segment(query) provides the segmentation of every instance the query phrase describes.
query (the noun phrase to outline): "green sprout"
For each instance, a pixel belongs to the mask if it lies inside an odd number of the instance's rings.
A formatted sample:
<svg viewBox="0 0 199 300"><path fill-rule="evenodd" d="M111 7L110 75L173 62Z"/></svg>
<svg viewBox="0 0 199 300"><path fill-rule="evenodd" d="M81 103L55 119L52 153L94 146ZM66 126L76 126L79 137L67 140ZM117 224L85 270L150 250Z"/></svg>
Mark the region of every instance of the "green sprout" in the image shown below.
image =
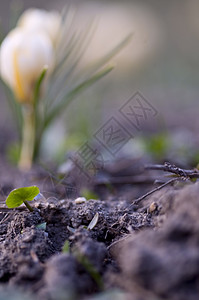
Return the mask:
<svg viewBox="0 0 199 300"><path fill-rule="evenodd" d="M62 248L62 252L65 253L70 253L70 245L68 240L66 240Z"/></svg>
<svg viewBox="0 0 199 300"><path fill-rule="evenodd" d="M77 260L85 269L96 283L100 290L103 290L104 284L101 276L97 269L95 267L86 256L87 255L82 254L75 250L73 254Z"/></svg>
<svg viewBox="0 0 199 300"><path fill-rule="evenodd" d="M8 196L6 200L6 204L8 208L14 208L18 207L24 203L26 207L31 211L29 212L33 212L33 209L28 202L28 201L32 201L40 192L38 187L36 186L31 186L29 187L24 187L12 190Z"/></svg>

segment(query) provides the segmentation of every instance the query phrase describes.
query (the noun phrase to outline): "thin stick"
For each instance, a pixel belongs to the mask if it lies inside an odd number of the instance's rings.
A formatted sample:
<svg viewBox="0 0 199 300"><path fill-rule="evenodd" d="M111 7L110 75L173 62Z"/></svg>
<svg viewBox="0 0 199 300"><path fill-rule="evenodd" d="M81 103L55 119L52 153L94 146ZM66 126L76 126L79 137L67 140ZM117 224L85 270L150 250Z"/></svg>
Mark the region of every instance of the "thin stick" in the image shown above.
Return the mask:
<svg viewBox="0 0 199 300"><path fill-rule="evenodd" d="M179 180L179 178L172 178L172 179L163 184L147 193L134 201L130 206L136 204L137 204L144 199L155 192L174 182Z"/></svg>
<svg viewBox="0 0 199 300"><path fill-rule="evenodd" d="M12 209L14 208L9 208L5 206L0 206L0 213L10 212L14 212L12 211L15 210L23 211L27 208L23 206L19 207Z"/></svg>
<svg viewBox="0 0 199 300"><path fill-rule="evenodd" d="M110 250L111 247L119 243L120 242L121 242L127 239L128 237L129 239L129 234L120 239L115 241L108 246L107 249L108 250Z"/></svg>
<svg viewBox="0 0 199 300"><path fill-rule="evenodd" d="M0 222L1 225L3 222L4 222L10 217L8 213L7 212Z"/></svg>
<svg viewBox="0 0 199 300"><path fill-rule="evenodd" d="M112 177L105 179L99 179L94 182L95 185L99 185L114 184L150 184L154 183L154 182L156 178L154 177L148 178L150 177L144 176L120 176L116 177Z"/></svg>
<svg viewBox="0 0 199 300"><path fill-rule="evenodd" d="M196 169L196 171L192 170L188 170L182 169L174 165L169 163L170 162L165 162L164 165L147 165L146 164L145 169L152 170L159 170L167 172L170 172L175 174L181 177L190 178L199 178L199 173Z"/></svg>

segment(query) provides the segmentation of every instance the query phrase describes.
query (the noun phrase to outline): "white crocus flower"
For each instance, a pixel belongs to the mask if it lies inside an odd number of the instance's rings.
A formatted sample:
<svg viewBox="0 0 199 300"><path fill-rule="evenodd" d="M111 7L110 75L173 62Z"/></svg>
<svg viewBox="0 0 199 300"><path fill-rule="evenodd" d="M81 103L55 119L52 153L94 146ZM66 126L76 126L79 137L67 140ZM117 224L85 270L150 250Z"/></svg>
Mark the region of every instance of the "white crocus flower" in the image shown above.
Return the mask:
<svg viewBox="0 0 199 300"><path fill-rule="evenodd" d="M49 12L41 9L30 8L23 13L19 20L17 26L22 27L32 31L37 31L41 32L42 31L46 33L50 38L54 46L56 43L56 41L59 35L60 30L61 26L61 17L59 13L55 11L53 11Z"/></svg>
<svg viewBox="0 0 199 300"><path fill-rule="evenodd" d="M1 45L0 52L0 71L2 79L7 83L14 92L19 102L30 102L33 97L35 83L46 65L52 66L54 58L53 48L52 44L50 40L45 34L38 32L32 32L28 30L21 28L16 28L10 32L4 40Z"/></svg>

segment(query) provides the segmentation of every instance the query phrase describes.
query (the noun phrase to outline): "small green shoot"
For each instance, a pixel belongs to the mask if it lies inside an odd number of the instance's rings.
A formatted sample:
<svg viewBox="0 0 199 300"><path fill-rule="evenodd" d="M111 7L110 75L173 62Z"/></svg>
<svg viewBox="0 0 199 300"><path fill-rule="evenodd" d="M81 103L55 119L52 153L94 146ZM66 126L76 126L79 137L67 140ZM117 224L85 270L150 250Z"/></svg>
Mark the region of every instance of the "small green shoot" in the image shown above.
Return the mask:
<svg viewBox="0 0 199 300"><path fill-rule="evenodd" d="M74 252L74 255L78 261L85 269L90 275L96 283L101 291L102 291L104 286L102 278L100 274L93 264L90 261L86 256L80 253L76 252Z"/></svg>
<svg viewBox="0 0 199 300"><path fill-rule="evenodd" d="M15 208L19 206L24 203L28 209L32 212L33 212L33 209L28 202L34 200L34 199L40 192L38 187L36 186L31 186L29 187L25 187L12 190L8 196L6 200L6 204L8 208Z"/></svg>
<svg viewBox="0 0 199 300"><path fill-rule="evenodd" d="M64 253L69 253L70 251L70 245L68 240L66 240L63 246L62 251Z"/></svg>

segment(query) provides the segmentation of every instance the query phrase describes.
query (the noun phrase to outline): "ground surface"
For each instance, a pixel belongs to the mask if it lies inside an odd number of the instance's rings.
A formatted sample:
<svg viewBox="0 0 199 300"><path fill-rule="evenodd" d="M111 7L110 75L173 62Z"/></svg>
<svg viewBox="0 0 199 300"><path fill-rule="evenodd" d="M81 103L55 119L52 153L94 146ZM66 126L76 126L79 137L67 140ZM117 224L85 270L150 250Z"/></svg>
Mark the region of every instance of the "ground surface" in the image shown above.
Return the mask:
<svg viewBox="0 0 199 300"><path fill-rule="evenodd" d="M36 167L29 173L22 173L5 163L1 162L0 256L0 299L13 299L74 300L78 299L127 300L153 300L157 299L182 300L198 300L199 290L199 183L181 182L163 189L154 193L136 205L131 205L137 197L154 188L153 182L154 178L163 180L163 172L143 171L141 161L129 161L125 159L105 168L100 176L91 180L88 185L83 177L78 177L76 173L58 179L54 173ZM34 202L34 212L30 213L23 205L19 209L11 210L7 209L4 204L6 195L14 188L33 184L38 185L45 198ZM75 199L79 195L78 184L80 180L98 195L98 200L89 200L84 203L76 203ZM97 212L99 216L97 223L90 231L87 227Z"/></svg>

